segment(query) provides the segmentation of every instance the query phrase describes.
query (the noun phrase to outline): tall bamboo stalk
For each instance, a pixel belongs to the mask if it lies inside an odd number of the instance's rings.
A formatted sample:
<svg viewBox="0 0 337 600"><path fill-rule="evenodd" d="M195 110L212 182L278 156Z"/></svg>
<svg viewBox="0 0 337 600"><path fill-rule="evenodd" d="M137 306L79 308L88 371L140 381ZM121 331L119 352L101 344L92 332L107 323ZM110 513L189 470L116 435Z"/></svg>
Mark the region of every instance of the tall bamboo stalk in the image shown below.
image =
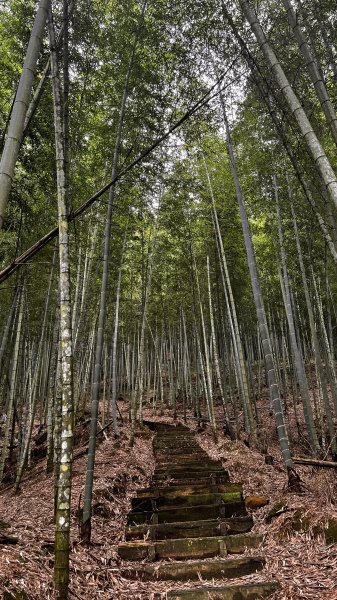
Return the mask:
<svg viewBox="0 0 337 600"><path fill-rule="evenodd" d="M96 447L96 437L98 413L99 393L102 359L104 333L106 313L106 306L108 283L111 243L112 216L115 197L115 185L111 185L109 192L107 213L104 236L104 250L102 272L102 278L97 333L94 368L92 394L90 431L88 456L85 487L84 494L83 521L81 533L81 538L86 544L90 544L91 532L91 511L93 487L93 481ZM125 117L127 99L129 90L129 83L134 61L136 49L147 1L145 0L143 4L142 11L132 47L121 100L113 157L111 179L116 178L121 146L123 125Z"/></svg>
<svg viewBox="0 0 337 600"><path fill-rule="evenodd" d="M224 103L222 98L223 115L226 129L227 141L230 162L242 224L248 263L254 299L261 338L261 342L264 353L271 400L274 411L279 441L281 449L283 461L287 468L292 469L294 465L292 460L287 432L285 424L280 395L278 382L276 376L274 361L270 340L265 309L259 279L255 256L247 214L236 167L233 148Z"/></svg>
<svg viewBox="0 0 337 600"><path fill-rule="evenodd" d="M57 473L56 484L55 531L55 551L54 574L55 587L59 600L68 598L69 576L70 520L74 423L73 378L72 323L70 285L70 275L67 191L67 174L64 129L64 118L61 102L61 87L55 41L55 34L51 11L49 17L49 33L51 57L51 72L53 93L57 180L58 219L59 231L59 280L60 302L60 323L61 395L60 466ZM68 53L68 48L64 45L64 54Z"/></svg>
<svg viewBox="0 0 337 600"><path fill-rule="evenodd" d="M51 0L40 0L34 22L26 54L13 107L7 135L0 164L0 231L2 228L7 204L11 188L16 163L21 143L26 115L30 100L30 96L35 75L37 63L40 53L42 38L49 11Z"/></svg>

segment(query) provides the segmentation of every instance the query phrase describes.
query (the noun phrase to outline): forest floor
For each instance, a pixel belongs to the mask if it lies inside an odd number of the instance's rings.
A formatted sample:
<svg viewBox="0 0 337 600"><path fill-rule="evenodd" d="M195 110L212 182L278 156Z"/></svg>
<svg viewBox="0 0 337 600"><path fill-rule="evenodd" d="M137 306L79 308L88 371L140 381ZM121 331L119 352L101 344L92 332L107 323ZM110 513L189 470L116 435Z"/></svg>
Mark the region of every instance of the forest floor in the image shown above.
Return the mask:
<svg viewBox="0 0 337 600"><path fill-rule="evenodd" d="M264 541L258 553L266 558L266 566L262 572L241 578L239 582L278 581L281 587L271 598L275 600L337 600L337 544L329 544L329 533L335 519L337 525L337 479L336 470L298 466L296 470L302 479L302 493L287 492L286 477L278 447L273 417L269 414L267 397L263 397L258 407L268 452L274 459L274 465L265 465L265 455L258 451L248 448L244 441L233 442L220 432L216 443L207 427L203 432L198 429L190 414L186 424L196 431L196 439L212 459L225 459L224 468L229 470L231 482L243 482L244 495L265 495L269 501L268 505L252 512L254 520L254 531L264 533ZM124 539L126 520L132 497L138 489L148 484L154 467L152 448L152 433L145 427L139 429L133 449L129 445L130 430L127 420L127 406L123 403L120 407L123 417L120 436L117 440L109 435L103 438L97 449L94 488L94 513L92 523L92 545L88 550L78 543L78 511L85 478L86 456L82 455L75 459L72 501L72 537L70 598L98 600L150 600L149 583L124 579L121 574L121 562L117 554L118 543ZM0 592L23 590L31 600L53 599L53 556L49 549L54 536L53 513L53 475L45 473L45 461L41 458L28 472L17 495L13 497L11 488L4 486L0 490L0 520L12 525L3 532L19 539L16 545L0 545ZM151 591L166 591L180 586L167 582L151 582ZM173 422L168 410L163 418L154 417L150 408L144 410L144 419ZM267 523L265 518L278 501L283 503L280 513ZM304 455L303 440L293 446L294 455ZM224 585L223 581L216 581L215 585ZM198 585L208 585L201 580ZM75 456L80 453L77 445Z"/></svg>

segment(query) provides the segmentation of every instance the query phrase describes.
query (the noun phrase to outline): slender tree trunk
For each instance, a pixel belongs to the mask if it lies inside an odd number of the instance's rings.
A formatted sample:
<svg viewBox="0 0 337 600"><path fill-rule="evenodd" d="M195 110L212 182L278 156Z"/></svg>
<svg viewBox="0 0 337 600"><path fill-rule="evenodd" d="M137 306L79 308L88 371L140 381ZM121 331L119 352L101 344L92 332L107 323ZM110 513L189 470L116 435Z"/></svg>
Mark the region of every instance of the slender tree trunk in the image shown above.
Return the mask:
<svg viewBox="0 0 337 600"><path fill-rule="evenodd" d="M64 150L64 123L61 102L61 86L55 44L55 35L51 12L50 11L49 26L49 32L51 51L51 73L53 89L55 136L57 177L58 214L59 236L59 247L60 331L62 412L60 442L60 466L58 470L56 484L57 491L55 513L55 549L54 578L56 590L59 600L68 598L69 574L70 523L72 471L74 416L73 388L72 341L72 321L70 295L69 235L68 230L67 183L66 154ZM69 51L66 44L64 50L64 56Z"/></svg>
<svg viewBox="0 0 337 600"><path fill-rule="evenodd" d="M313 0L312 5L315 16L321 33L327 55L330 67L337 83L337 72L336 53L333 49L333 45L330 40L328 36L325 23L323 22L323 18L320 4L320 0Z"/></svg>
<svg viewBox="0 0 337 600"><path fill-rule="evenodd" d="M278 84L292 114L295 118L313 159L319 173L323 181L331 200L337 209L337 179L333 169L326 155L299 100L293 90L274 51L271 46L254 12L250 6L247 0L240 0L240 4L245 15L257 40L259 46L271 68L273 74Z"/></svg>
<svg viewBox="0 0 337 600"><path fill-rule="evenodd" d="M154 261L156 250L159 221L159 215L161 200L160 198L153 237L147 269L147 279L144 287L142 303L142 319L139 346L137 367L135 379L135 384L132 392L131 405L131 428L130 445L132 446L134 442L137 413L139 422L142 423L143 398L144 390L145 356L145 333L148 305L149 298L151 289ZM139 405L137 402L137 395L139 398Z"/></svg>
<svg viewBox="0 0 337 600"><path fill-rule="evenodd" d="M11 428L13 423L14 417L15 391L16 391L17 377L18 363L21 338L22 325L24 310L24 295L23 290L19 293L20 301L18 319L16 326L16 332L14 345L10 379L10 387L6 413L6 422L1 456L0 461L0 483L3 477L6 461L8 454L8 450Z"/></svg>
<svg viewBox="0 0 337 600"><path fill-rule="evenodd" d="M8 339L11 329L12 324L15 317L15 312L17 308L18 300L19 296L20 284L18 284L16 288L15 292L11 306L5 326L3 332L1 341L0 352L0 382L1 380L1 376L3 363L3 359Z"/></svg>
<svg viewBox="0 0 337 600"><path fill-rule="evenodd" d="M337 146L337 118L336 113L326 88L324 80L317 63L298 21L298 16L293 8L290 0L281 0L287 12L289 24L292 29L300 50L302 54L321 106L326 118L327 123L335 143Z"/></svg>
<svg viewBox="0 0 337 600"><path fill-rule="evenodd" d="M207 272L208 286L209 306L210 318L211 332L211 336L213 348L215 369L217 381L224 412L226 426L230 434L232 439L235 437L230 421L228 411L227 404L224 393L220 369L220 365L216 337L214 319L212 297L209 258L207 255Z"/></svg>
<svg viewBox="0 0 337 600"><path fill-rule="evenodd" d="M257 436L256 425L253 414L247 379L247 371L244 356L235 303L223 244L213 191L210 178L205 159L204 163L212 201L213 224L216 238L221 269L223 276L223 283L228 315L233 341L234 355L236 359L239 385L241 392L243 406L246 424L247 432L251 437L253 444L256 445L257 441Z"/></svg>
<svg viewBox="0 0 337 600"><path fill-rule="evenodd" d="M90 432L87 467L84 497L83 520L81 535L82 540L88 545L90 544L91 532L91 510L92 502L93 480L96 446L96 438L98 411L100 378L101 374L102 355L106 309L106 304L108 281L111 241L112 218L113 208L115 197L115 186L110 186L104 240L104 246L103 267L100 300L96 346L92 395ZM129 88L129 82L133 66L136 49L147 1L145 0L143 4L142 11L132 48L123 91L116 136L111 177L112 180L116 177L120 152L122 133L126 109L126 104Z"/></svg>
<svg viewBox="0 0 337 600"><path fill-rule="evenodd" d="M291 456L288 437L286 429L280 396L279 388L276 376L274 361L270 340L265 310L260 285L258 273L249 224L236 168L234 155L227 118L225 111L224 103L222 102L223 113L227 136L227 142L231 166L240 213L246 249L248 263L257 315L267 372L271 401L273 406L279 440L283 461L288 470L292 470L294 466Z"/></svg>
<svg viewBox="0 0 337 600"><path fill-rule="evenodd" d="M41 330L41 335L38 344L34 371L30 397L31 400L30 405L28 429L23 450L18 465L17 473L14 488L14 495L18 491L23 474L26 462L29 458L30 452L31 440L38 397L40 397L38 386L38 379L43 366L43 361L45 354L45 342L47 331L47 324L54 277L54 271L56 256L56 250L55 248L52 265L48 289L46 297L45 306Z"/></svg>
<svg viewBox="0 0 337 600"><path fill-rule="evenodd" d="M240 35L231 16L222 0L222 8L224 15L228 21L235 37L241 49L248 66L251 70L253 79L258 89L265 104L289 159L305 195L315 215L334 262L337 266L337 250L331 237L327 226L317 207L316 202L311 192L310 187L304 177L296 155L293 151L287 138L283 125L283 120L279 121L272 104L271 97L271 90L269 84L248 48L246 43Z"/></svg>
<svg viewBox="0 0 337 600"><path fill-rule="evenodd" d="M21 143L25 120L36 70L37 63L40 53L42 38L50 6L50 0L40 0L31 34L23 67L13 107L7 136L0 164L0 231L2 228L7 204L11 188L16 163Z"/></svg>
<svg viewBox="0 0 337 600"><path fill-rule="evenodd" d="M122 273L123 267L127 233L127 226L124 235L121 258L121 263L119 268L116 292L115 313L115 317L114 324L112 341L111 364L111 373L109 389L111 388L111 399L112 411L113 427L115 435L118 436L119 432L116 415L117 389L117 347L119 323L120 297Z"/></svg>
<svg viewBox="0 0 337 600"><path fill-rule="evenodd" d="M274 189L277 209L278 231L283 274L284 288L284 299L287 318L289 329L290 340L298 382L300 388L304 414L307 429L311 447L314 457L319 451L319 444L318 440L310 402L308 383L301 352L298 346L296 334L292 307L290 293L290 289L288 271L286 261L286 257L283 239L283 235L280 211L278 200L278 190L275 175L274 177ZM280 275L282 284L282 275Z"/></svg>

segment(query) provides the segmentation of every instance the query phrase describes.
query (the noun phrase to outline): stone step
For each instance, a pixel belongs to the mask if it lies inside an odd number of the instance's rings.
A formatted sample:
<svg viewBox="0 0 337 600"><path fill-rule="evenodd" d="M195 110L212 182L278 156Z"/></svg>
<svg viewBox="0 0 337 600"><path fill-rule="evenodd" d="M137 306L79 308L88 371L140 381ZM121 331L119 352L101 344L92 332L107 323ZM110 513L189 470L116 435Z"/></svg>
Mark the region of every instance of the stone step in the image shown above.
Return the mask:
<svg viewBox="0 0 337 600"><path fill-rule="evenodd" d="M244 516L246 513L245 501L239 500L218 504L207 504L184 507L165 508L154 511L135 512L131 511L128 515L128 524L133 524L149 523L153 524L160 523L169 523L183 521L194 521L210 519L216 519L220 517L227 518L234 516Z"/></svg>
<svg viewBox="0 0 337 600"><path fill-rule="evenodd" d="M126 540L143 539L145 537L151 540L157 540L186 538L209 537L223 535L234 535L249 532L253 526L253 518L249 515L229 518L227 519L217 519L213 520L209 519L197 521L178 522L158 524L157 525L143 524L133 526L129 526L126 530Z"/></svg>
<svg viewBox="0 0 337 600"><path fill-rule="evenodd" d="M219 559L208 561L173 562L156 565L150 564L143 564L142 566L122 568L121 572L122 576L134 580L148 580L153 581L157 579L160 580L185 581L190 580L209 579L217 578L226 579L235 578L254 573L262 569L266 561L261 557L243 557L232 559Z"/></svg>
<svg viewBox="0 0 337 600"><path fill-rule="evenodd" d="M219 556L224 557L228 554L237 554L244 553L246 549L257 548L263 539L263 535L253 534L239 534L241 535L194 538L174 539L159 541L130 541L119 544L118 549L118 553L121 558L125 560L140 560L147 559L152 560L171 559L186 560L184 559L209 558Z"/></svg>
<svg viewBox="0 0 337 600"><path fill-rule="evenodd" d="M237 600L258 600L264 598L266 598L277 590L279 586L276 582L265 582L267 583L245 584L232 586L210 587L206 587L182 590L173 590L163 593L154 593L153 598L156 600Z"/></svg>
<svg viewBox="0 0 337 600"><path fill-rule="evenodd" d="M173 496L161 496L156 498L152 497L148 498L139 498L137 497L132 499L132 511L140 511L147 512L153 510L160 510L172 507L186 507L207 504L216 504L221 505L230 502L240 501L243 500L242 491L240 486L235 487L232 483L233 488L221 493L210 493L183 495L185 494L177 494Z"/></svg>
<svg viewBox="0 0 337 600"><path fill-rule="evenodd" d="M188 485L161 487L159 486L140 489L137 493L137 498L159 498L163 497L168 498L173 498L178 496L208 493L225 493L235 491L242 492L242 483L223 483L225 484L211 485L212 484L204 485L194 485L190 486Z"/></svg>

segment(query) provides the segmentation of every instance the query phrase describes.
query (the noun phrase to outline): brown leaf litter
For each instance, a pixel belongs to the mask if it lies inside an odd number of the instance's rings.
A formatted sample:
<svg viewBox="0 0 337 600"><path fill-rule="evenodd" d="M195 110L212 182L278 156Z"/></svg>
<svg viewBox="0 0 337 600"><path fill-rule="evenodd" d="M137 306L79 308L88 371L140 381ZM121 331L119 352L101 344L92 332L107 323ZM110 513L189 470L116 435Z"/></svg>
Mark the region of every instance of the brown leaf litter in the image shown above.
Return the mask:
<svg viewBox="0 0 337 600"><path fill-rule="evenodd" d="M212 459L222 460L233 482L242 481L245 495L261 495L269 499L270 504L253 511L254 530L264 534L264 541L260 549L247 552L261 554L266 558L266 567L262 572L235 580L230 580L230 584L277 580L281 587L271 598L275 600L337 600L337 544L325 544L324 527L329 519L337 519L337 484L335 471L304 467L296 468L304 484L303 493L289 493L286 488L286 477L275 435L270 436L268 451L274 458L274 465L265 464L264 455L246 446L243 441L233 442L220 433L216 443L207 427L203 432L196 433L196 438ZM88 549L78 544L78 507L85 480L86 455L75 460L72 500L72 535L70 599L91 600L150 600L153 591L164 592L172 588L228 584L228 580L188 582L180 586L175 582L152 582L130 581L121 576L121 568L133 563L122 562L117 555L117 545L124 537L127 513L137 489L148 485L154 466L152 447L152 433L145 428L139 429L133 449L129 447L130 429L128 424L123 423L118 441L109 435L97 448L94 487L94 511L92 525L92 546ZM0 519L11 523L9 534L20 538L16 546L0 546L0 590L23 590L34 600L46 600L54 598L52 579L53 575L53 555L47 551L54 538L53 511L53 476L44 473L45 463L41 460L31 470L18 495L13 497L10 489L0 490ZM268 525L264 519L273 505L282 499L286 511L274 517ZM170 412L166 410L162 417L153 416L150 408L144 408L144 418L172 423ZM263 417L264 428L273 431L273 421L262 403L259 410ZM197 431L194 419L188 418L187 425Z"/></svg>

